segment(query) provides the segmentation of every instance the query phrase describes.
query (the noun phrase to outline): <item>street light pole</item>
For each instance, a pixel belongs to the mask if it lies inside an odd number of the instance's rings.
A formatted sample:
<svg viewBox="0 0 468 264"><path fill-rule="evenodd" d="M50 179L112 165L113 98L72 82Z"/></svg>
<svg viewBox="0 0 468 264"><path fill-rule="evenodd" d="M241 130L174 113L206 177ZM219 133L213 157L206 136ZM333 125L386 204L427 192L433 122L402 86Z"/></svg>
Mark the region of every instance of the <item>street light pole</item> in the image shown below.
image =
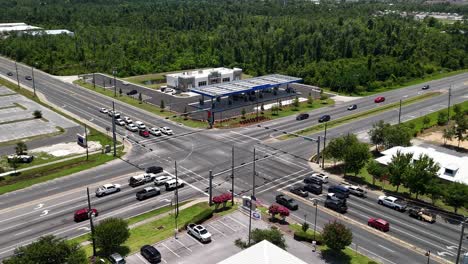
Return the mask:
<svg viewBox="0 0 468 264"><path fill-rule="evenodd" d="M86 159L87 161L89 159L88 155L89 157L88 144L87 130L87 126L85 122L84 127L85 125L85 134L86 150Z"/></svg>
<svg viewBox="0 0 468 264"><path fill-rule="evenodd" d="M400 99L399 109L398 118L398 125L400 125L401 119L401 114L402 100Z"/></svg>
<svg viewBox="0 0 468 264"><path fill-rule="evenodd" d="M315 241L316 235L316 225L317 221L318 203L316 199L314 199L313 204L315 207L315 213L314 228L313 241Z"/></svg>
<svg viewBox="0 0 468 264"><path fill-rule="evenodd" d="M325 149L326 145L326 141L327 127L327 122L325 122L324 138L323 139L323 150L326 150ZM322 170L324 167L324 162L325 158L323 154L324 151L323 151L322 152Z"/></svg>
<svg viewBox="0 0 468 264"><path fill-rule="evenodd" d="M32 70L32 74L33 88L34 97L36 97L35 83L34 72L34 66L31 67Z"/></svg>
<svg viewBox="0 0 468 264"><path fill-rule="evenodd" d="M20 89L19 75L18 74L17 62L15 60L15 66L17 81L18 89Z"/></svg>
<svg viewBox="0 0 468 264"><path fill-rule="evenodd" d="M252 204L255 200L256 202L255 193L255 184L256 172L255 165L256 155L255 148L254 146L253 153L253 182L252 195L250 200L249 211L249 227L248 244L250 247L251 243L251 234L252 216Z"/></svg>
<svg viewBox="0 0 468 264"><path fill-rule="evenodd" d="M91 205L89 191L89 187L87 187L87 191L88 207L88 217L90 221L91 233L93 249L93 257L97 256L96 255L95 239L94 230L93 219L94 214L91 208Z"/></svg>
<svg viewBox="0 0 468 264"><path fill-rule="evenodd" d="M177 165L177 161L174 161L175 166L175 170L176 186L174 193L175 197L175 227L176 225L175 233L175 237L177 240L178 226L178 219L179 211L178 194L178 180Z"/></svg>
<svg viewBox="0 0 468 264"><path fill-rule="evenodd" d="M427 264L430 264L430 256L431 252L429 249L425 254L427 257Z"/></svg>
<svg viewBox="0 0 468 264"><path fill-rule="evenodd" d="M113 137L113 156L116 157L116 135L115 118L115 105L113 101L112 104L112 121Z"/></svg>
<svg viewBox="0 0 468 264"><path fill-rule="evenodd" d="M320 136L318 136L317 141L317 164L320 164L320 143L321 145L320 140Z"/></svg>
<svg viewBox="0 0 468 264"><path fill-rule="evenodd" d="M452 85L450 85L449 89L448 98L448 102L447 117L447 124L450 120L450 113L451 97L451 93Z"/></svg>
<svg viewBox="0 0 468 264"><path fill-rule="evenodd" d="M212 200L213 199L212 194L212 182L213 178L212 171L211 169L209 172L209 206L211 207L213 203Z"/></svg>
<svg viewBox="0 0 468 264"><path fill-rule="evenodd" d="M462 221L462 225L460 237L457 253L457 256L455 264L458 264L459 262L462 246L464 236L464 232L465 226L467 222L468 218L464 218Z"/></svg>
<svg viewBox="0 0 468 264"><path fill-rule="evenodd" d="M113 72L111 73L113 73L114 87L114 97L116 97L116 78L115 73L116 75L116 70L117 69L113 68Z"/></svg>
<svg viewBox="0 0 468 264"><path fill-rule="evenodd" d="M231 176L231 185L232 183L231 189L232 187L231 191L232 193L231 202L233 206L234 204L234 146L232 146L232 159Z"/></svg>

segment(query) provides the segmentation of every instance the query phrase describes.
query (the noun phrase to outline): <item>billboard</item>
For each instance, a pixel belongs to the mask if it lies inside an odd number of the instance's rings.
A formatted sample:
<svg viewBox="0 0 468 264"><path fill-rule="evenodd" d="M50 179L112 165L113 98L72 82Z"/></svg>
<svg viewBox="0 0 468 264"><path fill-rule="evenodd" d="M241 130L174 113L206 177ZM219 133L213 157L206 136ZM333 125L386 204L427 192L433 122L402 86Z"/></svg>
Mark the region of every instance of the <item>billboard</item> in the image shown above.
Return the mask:
<svg viewBox="0 0 468 264"><path fill-rule="evenodd" d="M86 139L83 135L79 134L77 134L77 144L83 147L87 147L87 144Z"/></svg>

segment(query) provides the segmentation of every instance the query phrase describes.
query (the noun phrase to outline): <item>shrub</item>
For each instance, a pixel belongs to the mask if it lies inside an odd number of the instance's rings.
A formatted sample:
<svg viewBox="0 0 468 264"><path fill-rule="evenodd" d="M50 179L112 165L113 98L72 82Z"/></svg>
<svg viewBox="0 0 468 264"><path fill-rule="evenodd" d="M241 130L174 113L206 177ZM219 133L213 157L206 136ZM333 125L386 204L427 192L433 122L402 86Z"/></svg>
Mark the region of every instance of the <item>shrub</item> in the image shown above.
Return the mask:
<svg viewBox="0 0 468 264"><path fill-rule="evenodd" d="M226 207L226 203L232 199L232 197L231 193L224 193L218 196L213 197L212 201L215 203L215 209L216 211L221 203L223 204L223 208Z"/></svg>
<svg viewBox="0 0 468 264"><path fill-rule="evenodd" d="M35 110L33 113L34 118L42 118L42 112L39 110Z"/></svg>
<svg viewBox="0 0 468 264"><path fill-rule="evenodd" d="M200 224L209 219L213 216L213 211L211 208L207 208L198 214L194 216L191 220L185 223L184 228L186 228L188 224L192 223L199 224Z"/></svg>
<svg viewBox="0 0 468 264"><path fill-rule="evenodd" d="M307 242L312 243L313 239L313 234L301 231L298 231L294 232L294 239L298 241L303 241ZM322 244L322 237L320 233L316 233L315 240L318 246Z"/></svg>

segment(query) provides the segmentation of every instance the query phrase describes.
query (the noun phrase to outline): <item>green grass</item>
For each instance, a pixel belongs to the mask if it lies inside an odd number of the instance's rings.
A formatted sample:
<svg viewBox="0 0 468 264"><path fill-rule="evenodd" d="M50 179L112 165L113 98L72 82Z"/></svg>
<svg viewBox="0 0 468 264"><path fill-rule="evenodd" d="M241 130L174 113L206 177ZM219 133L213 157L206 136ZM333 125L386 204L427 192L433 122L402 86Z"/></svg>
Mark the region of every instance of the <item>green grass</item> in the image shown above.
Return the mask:
<svg viewBox="0 0 468 264"><path fill-rule="evenodd" d="M39 165L50 162L62 159L64 157L57 157L44 152L37 152L39 153L34 153L34 159L32 162L28 163L19 163L18 165L18 169L20 169L34 166ZM9 162L8 164L7 156L2 156L0 159L0 167L1 167L7 171L10 171L14 169L12 168L11 168ZM14 149L12 146L12 153L14 153Z"/></svg>
<svg viewBox="0 0 468 264"><path fill-rule="evenodd" d="M372 116L377 114L383 112L399 107L399 102L395 102L384 106L369 110L359 113L346 116L338 119L332 120L327 122L327 128L330 128L345 124L354 121ZM439 95L441 94L437 92L430 92L422 95L416 96L402 102L402 106L408 105L420 101ZM326 124L322 123L317 125L315 125L298 131L294 134L301 135L308 135L323 130ZM281 140L285 140L291 138L297 137L298 136L289 134L278 137Z"/></svg>

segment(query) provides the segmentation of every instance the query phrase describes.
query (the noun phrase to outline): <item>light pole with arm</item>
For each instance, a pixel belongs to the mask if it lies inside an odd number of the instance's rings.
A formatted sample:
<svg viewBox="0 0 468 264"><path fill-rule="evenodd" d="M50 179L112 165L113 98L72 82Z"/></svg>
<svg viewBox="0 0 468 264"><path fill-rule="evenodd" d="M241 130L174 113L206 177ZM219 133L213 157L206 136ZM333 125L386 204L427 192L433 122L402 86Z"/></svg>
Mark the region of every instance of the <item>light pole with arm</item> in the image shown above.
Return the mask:
<svg viewBox="0 0 468 264"><path fill-rule="evenodd" d="M36 97L35 81L34 74L34 66L31 67L32 73L33 88L34 97Z"/></svg>

